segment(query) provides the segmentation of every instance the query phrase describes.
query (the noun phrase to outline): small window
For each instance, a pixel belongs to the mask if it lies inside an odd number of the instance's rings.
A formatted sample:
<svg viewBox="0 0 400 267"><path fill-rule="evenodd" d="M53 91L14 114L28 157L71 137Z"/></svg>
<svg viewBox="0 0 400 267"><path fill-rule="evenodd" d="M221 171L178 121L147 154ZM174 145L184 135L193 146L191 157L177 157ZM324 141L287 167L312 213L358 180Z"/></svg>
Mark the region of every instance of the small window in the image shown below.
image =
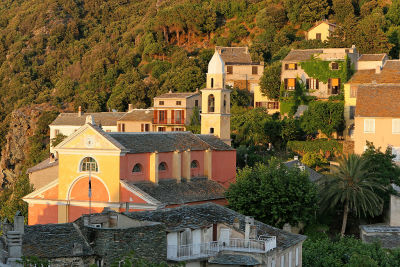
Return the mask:
<svg viewBox="0 0 400 267"><path fill-rule="evenodd" d="M395 134L400 134L400 119L392 119L392 133Z"/></svg>
<svg viewBox="0 0 400 267"><path fill-rule="evenodd" d="M87 157L83 159L81 163L81 167L80 169L82 172L93 171L97 172L98 171L98 167L97 163L94 158L90 157Z"/></svg>
<svg viewBox="0 0 400 267"><path fill-rule="evenodd" d="M364 133L375 133L375 119L364 119Z"/></svg>
<svg viewBox="0 0 400 267"><path fill-rule="evenodd" d="M158 167L158 170L161 171L166 171L167 169L167 164L165 162L161 162Z"/></svg>
<svg viewBox="0 0 400 267"><path fill-rule="evenodd" d="M125 132L125 125L123 122L121 125L121 131L124 132Z"/></svg>
<svg viewBox="0 0 400 267"><path fill-rule="evenodd" d="M287 78L289 79L284 79L285 87L286 90L295 90L296 79L294 78Z"/></svg>
<svg viewBox="0 0 400 267"><path fill-rule="evenodd" d="M199 101L197 100L195 100L195 107L198 107L199 105Z"/></svg>
<svg viewBox="0 0 400 267"><path fill-rule="evenodd" d="M166 127L158 127L158 132L165 132L166 131Z"/></svg>
<svg viewBox="0 0 400 267"><path fill-rule="evenodd" d="M253 75L257 75L258 73L258 67L256 66L252 66L252 73Z"/></svg>
<svg viewBox="0 0 400 267"><path fill-rule="evenodd" d="M279 102L268 102L267 107L267 109L279 109Z"/></svg>
<svg viewBox="0 0 400 267"><path fill-rule="evenodd" d="M233 66L227 66L227 74L233 74Z"/></svg>
<svg viewBox="0 0 400 267"><path fill-rule="evenodd" d="M59 129L55 129L54 134L55 132L55 136L59 135L60 132Z"/></svg>
<svg viewBox="0 0 400 267"><path fill-rule="evenodd" d="M356 98L357 92L357 87L355 86L351 86L350 89L350 97L352 98Z"/></svg>
<svg viewBox="0 0 400 267"><path fill-rule="evenodd" d="M135 173L141 173L142 171L142 165L138 163L134 165L132 172Z"/></svg>
<svg viewBox="0 0 400 267"><path fill-rule="evenodd" d="M214 88L214 80L215 79L211 78L211 88Z"/></svg>
<svg viewBox="0 0 400 267"><path fill-rule="evenodd" d="M319 88L319 81L320 80L316 79L308 78L310 79L306 79L306 85L307 89L316 90L320 89Z"/></svg>
<svg viewBox="0 0 400 267"><path fill-rule="evenodd" d="M353 120L355 116L355 106L350 106L350 111L349 118Z"/></svg>
<svg viewBox="0 0 400 267"><path fill-rule="evenodd" d="M176 105L180 106L181 105L181 101L176 101Z"/></svg>
<svg viewBox="0 0 400 267"><path fill-rule="evenodd" d="M214 128L210 128L210 134L213 134L214 132Z"/></svg>
<svg viewBox="0 0 400 267"><path fill-rule="evenodd" d="M159 105L161 106L164 105L164 101L159 101Z"/></svg>
<svg viewBox="0 0 400 267"><path fill-rule="evenodd" d="M193 160L191 163L191 167L192 169L199 168L199 162L197 160Z"/></svg>
<svg viewBox="0 0 400 267"><path fill-rule="evenodd" d="M332 62L331 65L331 69L334 70L338 70L339 68L339 64L336 62Z"/></svg>
<svg viewBox="0 0 400 267"><path fill-rule="evenodd" d="M316 33L316 39L321 41L322 39L321 33Z"/></svg>

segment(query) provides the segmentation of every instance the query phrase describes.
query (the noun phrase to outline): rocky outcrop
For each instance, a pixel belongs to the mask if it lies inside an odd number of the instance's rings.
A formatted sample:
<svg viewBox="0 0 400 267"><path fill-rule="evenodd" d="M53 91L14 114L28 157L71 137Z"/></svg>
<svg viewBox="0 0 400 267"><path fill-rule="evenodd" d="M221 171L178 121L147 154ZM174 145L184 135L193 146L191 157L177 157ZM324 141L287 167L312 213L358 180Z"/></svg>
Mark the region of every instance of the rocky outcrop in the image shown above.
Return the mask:
<svg viewBox="0 0 400 267"><path fill-rule="evenodd" d="M30 141L29 142L30 137L34 135L37 123L38 120L43 113L53 109L49 104L41 104L39 105L34 105L30 107L21 108L13 111L10 115L10 123L8 132L6 136L6 142L1 152L0 167L0 189L8 183L12 183L16 177L20 175L29 151Z"/></svg>

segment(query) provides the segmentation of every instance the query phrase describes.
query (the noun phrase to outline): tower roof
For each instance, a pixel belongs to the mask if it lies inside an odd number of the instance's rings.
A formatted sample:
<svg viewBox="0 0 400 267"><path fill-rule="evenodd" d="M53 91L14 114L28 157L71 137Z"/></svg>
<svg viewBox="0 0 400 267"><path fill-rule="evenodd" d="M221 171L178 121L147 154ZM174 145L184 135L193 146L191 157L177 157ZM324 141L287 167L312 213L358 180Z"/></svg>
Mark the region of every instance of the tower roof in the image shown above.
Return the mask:
<svg viewBox="0 0 400 267"><path fill-rule="evenodd" d="M208 65L208 74L224 74L225 72L225 65L223 60L220 55L216 50Z"/></svg>

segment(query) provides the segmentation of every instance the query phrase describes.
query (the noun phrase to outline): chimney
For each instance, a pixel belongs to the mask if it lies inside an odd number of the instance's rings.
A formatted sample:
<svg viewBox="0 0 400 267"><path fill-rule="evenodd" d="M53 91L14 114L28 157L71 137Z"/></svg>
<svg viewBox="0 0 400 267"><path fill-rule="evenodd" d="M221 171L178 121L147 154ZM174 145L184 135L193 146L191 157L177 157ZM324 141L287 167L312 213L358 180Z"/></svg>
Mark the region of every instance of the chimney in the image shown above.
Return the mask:
<svg viewBox="0 0 400 267"><path fill-rule="evenodd" d="M133 109L133 104L128 104L128 112L132 111Z"/></svg>
<svg viewBox="0 0 400 267"><path fill-rule="evenodd" d="M22 234L24 234L24 217L20 211L17 211L14 217L14 231L17 231L21 233Z"/></svg>
<svg viewBox="0 0 400 267"><path fill-rule="evenodd" d="M381 72L381 66L377 65L379 66L376 66L376 74L380 74Z"/></svg>
<svg viewBox="0 0 400 267"><path fill-rule="evenodd" d="M8 247L8 256L7 263L11 266L21 266L23 265L18 265L18 261L20 261L22 256L22 233L18 231L8 231L7 234L7 242L6 240Z"/></svg>
<svg viewBox="0 0 400 267"><path fill-rule="evenodd" d="M250 226L249 239L257 239L257 227L256 225L252 225Z"/></svg>
<svg viewBox="0 0 400 267"><path fill-rule="evenodd" d="M76 243L73 244L72 253L74 255L81 255L83 252L83 248L82 244L74 242Z"/></svg>
<svg viewBox="0 0 400 267"><path fill-rule="evenodd" d="M252 226L254 225L254 218L249 216L246 216L245 219L245 240L249 240L250 239L251 227Z"/></svg>
<svg viewBox="0 0 400 267"><path fill-rule="evenodd" d="M92 115L88 115L86 118L86 122L84 123L89 124L87 123L94 125L95 125L95 123Z"/></svg>
<svg viewBox="0 0 400 267"><path fill-rule="evenodd" d="M240 221L238 217L235 217L233 221L233 227L236 229L240 229Z"/></svg>
<svg viewBox="0 0 400 267"><path fill-rule="evenodd" d="M81 117L82 113L82 109L80 105L78 108L78 117Z"/></svg>

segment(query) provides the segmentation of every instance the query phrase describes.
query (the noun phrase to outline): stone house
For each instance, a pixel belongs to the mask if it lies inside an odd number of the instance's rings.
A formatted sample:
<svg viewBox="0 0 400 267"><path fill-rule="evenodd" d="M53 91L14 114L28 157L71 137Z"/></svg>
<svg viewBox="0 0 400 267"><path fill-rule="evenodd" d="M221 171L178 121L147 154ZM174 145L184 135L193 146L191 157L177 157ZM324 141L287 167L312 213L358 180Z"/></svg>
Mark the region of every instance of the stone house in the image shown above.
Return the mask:
<svg viewBox="0 0 400 267"><path fill-rule="evenodd" d="M328 40L328 39L336 29L336 24L329 22L325 20L323 21L316 22L314 26L309 29L306 33L306 40L319 40L323 42Z"/></svg>

